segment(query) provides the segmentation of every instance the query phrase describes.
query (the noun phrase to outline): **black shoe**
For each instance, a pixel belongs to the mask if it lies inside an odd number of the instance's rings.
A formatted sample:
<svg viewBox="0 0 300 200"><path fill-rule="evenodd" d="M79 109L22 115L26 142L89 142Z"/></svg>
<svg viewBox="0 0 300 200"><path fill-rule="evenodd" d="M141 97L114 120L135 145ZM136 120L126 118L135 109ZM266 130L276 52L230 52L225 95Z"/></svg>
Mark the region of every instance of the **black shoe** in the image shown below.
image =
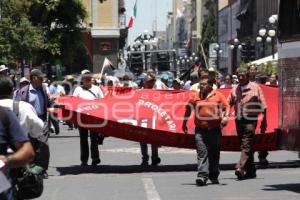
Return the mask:
<svg viewBox="0 0 300 200"><path fill-rule="evenodd" d="M148 166L149 164L147 160L143 160L141 164L139 165L144 166Z"/></svg>
<svg viewBox="0 0 300 200"><path fill-rule="evenodd" d="M152 161L151 165L153 166L157 166L161 161L162 160L158 157L159 158L152 159Z"/></svg>
<svg viewBox="0 0 300 200"><path fill-rule="evenodd" d="M81 165L83 167L87 166L88 165L87 162L82 162Z"/></svg>
<svg viewBox="0 0 300 200"><path fill-rule="evenodd" d="M207 181L207 179L202 177L197 177L196 181L196 185L199 186L205 186Z"/></svg>
<svg viewBox="0 0 300 200"><path fill-rule="evenodd" d="M247 174L247 172L244 177L244 179L252 179L256 178L256 173Z"/></svg>
<svg viewBox="0 0 300 200"><path fill-rule="evenodd" d="M243 180L245 175L244 176L244 172L240 169L236 169L235 171L235 175L236 175L238 180Z"/></svg>
<svg viewBox="0 0 300 200"><path fill-rule="evenodd" d="M264 165L264 166L269 164L268 160L264 157L263 158L259 158L259 163L260 165Z"/></svg>
<svg viewBox="0 0 300 200"><path fill-rule="evenodd" d="M60 131L55 131L55 134L58 135L59 135Z"/></svg>
<svg viewBox="0 0 300 200"><path fill-rule="evenodd" d="M210 179L212 185L213 184L219 184L219 180L216 178L214 179Z"/></svg>
<svg viewBox="0 0 300 200"><path fill-rule="evenodd" d="M42 175L43 180L44 179L48 179L48 175L47 171L44 171Z"/></svg>
<svg viewBox="0 0 300 200"><path fill-rule="evenodd" d="M99 159L95 159L93 160L91 165L94 166L98 166L96 165L100 164L101 160Z"/></svg>

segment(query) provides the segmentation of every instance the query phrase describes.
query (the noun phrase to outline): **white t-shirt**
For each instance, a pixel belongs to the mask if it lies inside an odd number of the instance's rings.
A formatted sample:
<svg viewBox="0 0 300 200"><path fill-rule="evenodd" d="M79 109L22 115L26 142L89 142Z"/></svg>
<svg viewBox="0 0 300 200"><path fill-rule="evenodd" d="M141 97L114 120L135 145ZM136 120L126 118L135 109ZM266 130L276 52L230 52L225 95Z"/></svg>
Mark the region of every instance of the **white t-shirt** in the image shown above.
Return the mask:
<svg viewBox="0 0 300 200"><path fill-rule="evenodd" d="M18 118L20 123L26 134L28 134L32 137L34 138L38 138L43 135L43 131L44 123L37 115L36 111L32 105L26 102L20 100L19 105L19 114ZM13 110L13 100L11 99L4 99L0 100L0 105L7 108L11 110Z"/></svg>
<svg viewBox="0 0 300 200"><path fill-rule="evenodd" d="M92 85L91 88L87 89L85 89L80 86L76 87L76 88L73 93L73 96L83 98L81 99L92 100L102 98L104 97L104 95L102 91L99 86Z"/></svg>

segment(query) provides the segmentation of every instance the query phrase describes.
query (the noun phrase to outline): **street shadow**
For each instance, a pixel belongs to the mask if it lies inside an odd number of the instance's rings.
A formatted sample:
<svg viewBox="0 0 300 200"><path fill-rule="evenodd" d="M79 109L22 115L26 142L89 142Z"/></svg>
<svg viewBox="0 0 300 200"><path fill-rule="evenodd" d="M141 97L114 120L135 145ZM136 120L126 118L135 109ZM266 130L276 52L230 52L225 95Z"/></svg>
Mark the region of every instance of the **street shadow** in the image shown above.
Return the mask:
<svg viewBox="0 0 300 200"><path fill-rule="evenodd" d="M150 166L130 165L125 166L115 165L108 165L88 166L84 166L84 167L76 165L76 166L61 167L57 167L56 169L60 174L61 175L77 175L86 173L105 174L126 174L137 173L158 172L173 172L192 171L196 171L197 167L196 164L188 164L184 165L168 165L154 166L148 165Z"/></svg>
<svg viewBox="0 0 300 200"><path fill-rule="evenodd" d="M56 170L62 175L75 175L88 173L103 174L127 174L136 173L159 172L182 172L186 171L187 172L192 171L196 172L197 168L197 164L186 164L182 165L164 165L154 166L148 165L150 166L130 165L125 166L123 165L109 165L87 166L83 167L79 165L70 166L62 167L56 167ZM262 167L256 164L257 169L261 169L261 170L265 169L284 168L299 168L300 164L298 160L297 161L281 162L273 162L266 166ZM220 164L220 171L232 170L232 172L235 168L235 163L228 164Z"/></svg>
<svg viewBox="0 0 300 200"><path fill-rule="evenodd" d="M264 186L267 187L262 189L262 190L267 191L281 191L286 190L284 191L289 191L297 193L300 193L300 183L297 183L293 184L280 184L272 185L268 185Z"/></svg>
<svg viewBox="0 0 300 200"><path fill-rule="evenodd" d="M70 136L62 135L64 136L58 135L50 135L50 138L52 139L56 139L60 138L58 139L65 138L79 138L79 135L68 135Z"/></svg>

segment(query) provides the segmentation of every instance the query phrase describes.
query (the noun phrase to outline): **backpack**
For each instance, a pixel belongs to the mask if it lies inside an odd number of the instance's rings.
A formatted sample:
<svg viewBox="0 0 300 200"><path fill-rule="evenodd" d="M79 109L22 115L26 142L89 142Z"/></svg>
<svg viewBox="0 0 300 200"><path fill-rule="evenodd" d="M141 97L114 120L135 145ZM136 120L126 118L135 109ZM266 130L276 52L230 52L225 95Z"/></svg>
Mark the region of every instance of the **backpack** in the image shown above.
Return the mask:
<svg viewBox="0 0 300 200"><path fill-rule="evenodd" d="M36 165L27 165L29 166L13 169L10 172L14 182L14 188L16 192L16 195L18 199L31 199L36 198L41 196L43 192L43 168L40 167ZM0 106L0 120L2 123L4 127L8 140L9 140L10 136L9 123L9 119L3 107ZM10 143L8 146L15 150L15 149ZM14 107L15 106L19 104L17 102L16 105L14 103Z"/></svg>

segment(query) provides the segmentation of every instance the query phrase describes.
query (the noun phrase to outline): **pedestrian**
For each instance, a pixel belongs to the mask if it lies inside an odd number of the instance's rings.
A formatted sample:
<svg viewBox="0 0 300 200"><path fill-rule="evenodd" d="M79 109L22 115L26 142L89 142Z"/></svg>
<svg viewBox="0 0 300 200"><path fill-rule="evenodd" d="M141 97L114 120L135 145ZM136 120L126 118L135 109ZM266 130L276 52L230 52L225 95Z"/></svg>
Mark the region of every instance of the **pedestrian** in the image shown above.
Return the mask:
<svg viewBox="0 0 300 200"><path fill-rule="evenodd" d="M9 74L9 68L4 65L0 65L0 75L3 75L8 76Z"/></svg>
<svg viewBox="0 0 300 200"><path fill-rule="evenodd" d="M18 94L20 90L21 89L26 86L30 84L30 82L26 77L22 77L19 82L19 84L18 88L14 91L13 98L14 100L17 95L18 97Z"/></svg>
<svg viewBox="0 0 300 200"><path fill-rule="evenodd" d="M257 65L253 64L248 67L249 79L250 82L254 82L264 84L266 84L260 81L262 80L258 80L257 75L258 70ZM262 165L268 165L269 163L267 159L268 153L268 151L258 151L258 156L259 164ZM264 81L266 81L266 77L263 77Z"/></svg>
<svg viewBox="0 0 300 200"><path fill-rule="evenodd" d="M39 138L43 137L43 130L44 124L42 120L38 117L35 110L32 105L24 101L13 101L12 98L13 88L13 84L10 78L0 76L0 106L2 106L7 108L11 110L16 114L19 121L27 136L28 134L30 138L40 139Z"/></svg>
<svg viewBox="0 0 300 200"><path fill-rule="evenodd" d="M12 111L7 109L0 106L0 161L2 164L0 167L0 172L3 172L12 185L9 189L1 193L0 194L0 199L7 200L15 200L15 192L13 178L10 172L12 168L16 168L24 166L34 159L34 152L31 144L23 129L20 125L16 116ZM16 150L14 152L8 155L7 151L9 146Z"/></svg>
<svg viewBox="0 0 300 200"><path fill-rule="evenodd" d="M229 106L234 106L235 112L235 118L236 128L240 143L240 147L241 151L240 159L236 165L235 174L239 180L247 178L256 178L256 169L254 163L253 139L254 139L257 122L259 114L262 113L263 117L261 124L261 132L264 133L267 127L266 115L266 111L267 107L265 100L264 95L260 87L257 83L249 81L249 73L246 69L238 68L237 72L238 74L239 84L233 88L228 98Z"/></svg>
<svg viewBox="0 0 300 200"><path fill-rule="evenodd" d="M144 89L163 89L165 88L160 88L162 82L156 79L156 76L154 71L148 71L146 76L143 79L143 83ZM144 166L145 166L149 165L149 161L148 146L146 143L140 142L140 146L142 155L142 161L141 165ZM151 165L153 166L157 166L161 161L161 160L158 154L158 145L152 144L151 145L151 149L152 153L151 158L152 162Z"/></svg>
<svg viewBox="0 0 300 200"><path fill-rule="evenodd" d="M47 90L47 87L42 83L46 75L42 71L38 69L32 69L30 73L30 84L20 89L18 93L13 100L23 101L27 102L32 105L36 112L39 118L44 122L45 126L49 125L48 124L48 116L47 109L50 105L50 102ZM36 154L34 163L44 168L44 175L43 173L44 179L48 177L47 171L49 166L50 157L50 153L48 141L48 136L50 135L46 135L43 141L36 140L34 146L39 146L39 150Z"/></svg>
<svg viewBox="0 0 300 200"><path fill-rule="evenodd" d="M51 107L54 107L55 105L55 100L60 97L65 95L66 93L63 86L61 85L56 81L53 81L48 88L49 92L50 104ZM54 128L55 134L58 135L59 135L60 132L59 121L55 115L51 114L50 113L49 118Z"/></svg>
<svg viewBox="0 0 300 200"><path fill-rule="evenodd" d="M98 165L101 162L99 154L98 143L97 139L99 133L94 132L87 129L82 126L82 124L78 124L78 128L80 137L80 150L81 166L87 166L89 157L89 151L88 136L90 136L90 138L91 146L90 146L92 162L91 164L94 166ZM73 96L88 100L93 100L101 98L105 97L104 96L99 86L92 85L92 81L93 75L89 70L86 69L81 72L81 75L82 85L77 87L74 91Z"/></svg>
<svg viewBox="0 0 300 200"><path fill-rule="evenodd" d="M186 109L182 127L183 132L186 134L188 133L187 122L193 109L195 112L195 138L197 154L198 167L198 171L196 183L199 186L207 185L205 184L209 178L212 184L219 184L218 177L220 173L219 166L220 155L221 135L221 131L222 127L226 126L228 120L229 112L229 105L224 95L218 91L213 89L214 79L209 78L205 78L200 81L200 92L192 92L190 99L187 105L186 104Z"/></svg>
<svg viewBox="0 0 300 200"><path fill-rule="evenodd" d="M232 88L233 84L232 86L232 76L229 74L227 74L224 79L224 83L220 86L221 89L226 88Z"/></svg>

